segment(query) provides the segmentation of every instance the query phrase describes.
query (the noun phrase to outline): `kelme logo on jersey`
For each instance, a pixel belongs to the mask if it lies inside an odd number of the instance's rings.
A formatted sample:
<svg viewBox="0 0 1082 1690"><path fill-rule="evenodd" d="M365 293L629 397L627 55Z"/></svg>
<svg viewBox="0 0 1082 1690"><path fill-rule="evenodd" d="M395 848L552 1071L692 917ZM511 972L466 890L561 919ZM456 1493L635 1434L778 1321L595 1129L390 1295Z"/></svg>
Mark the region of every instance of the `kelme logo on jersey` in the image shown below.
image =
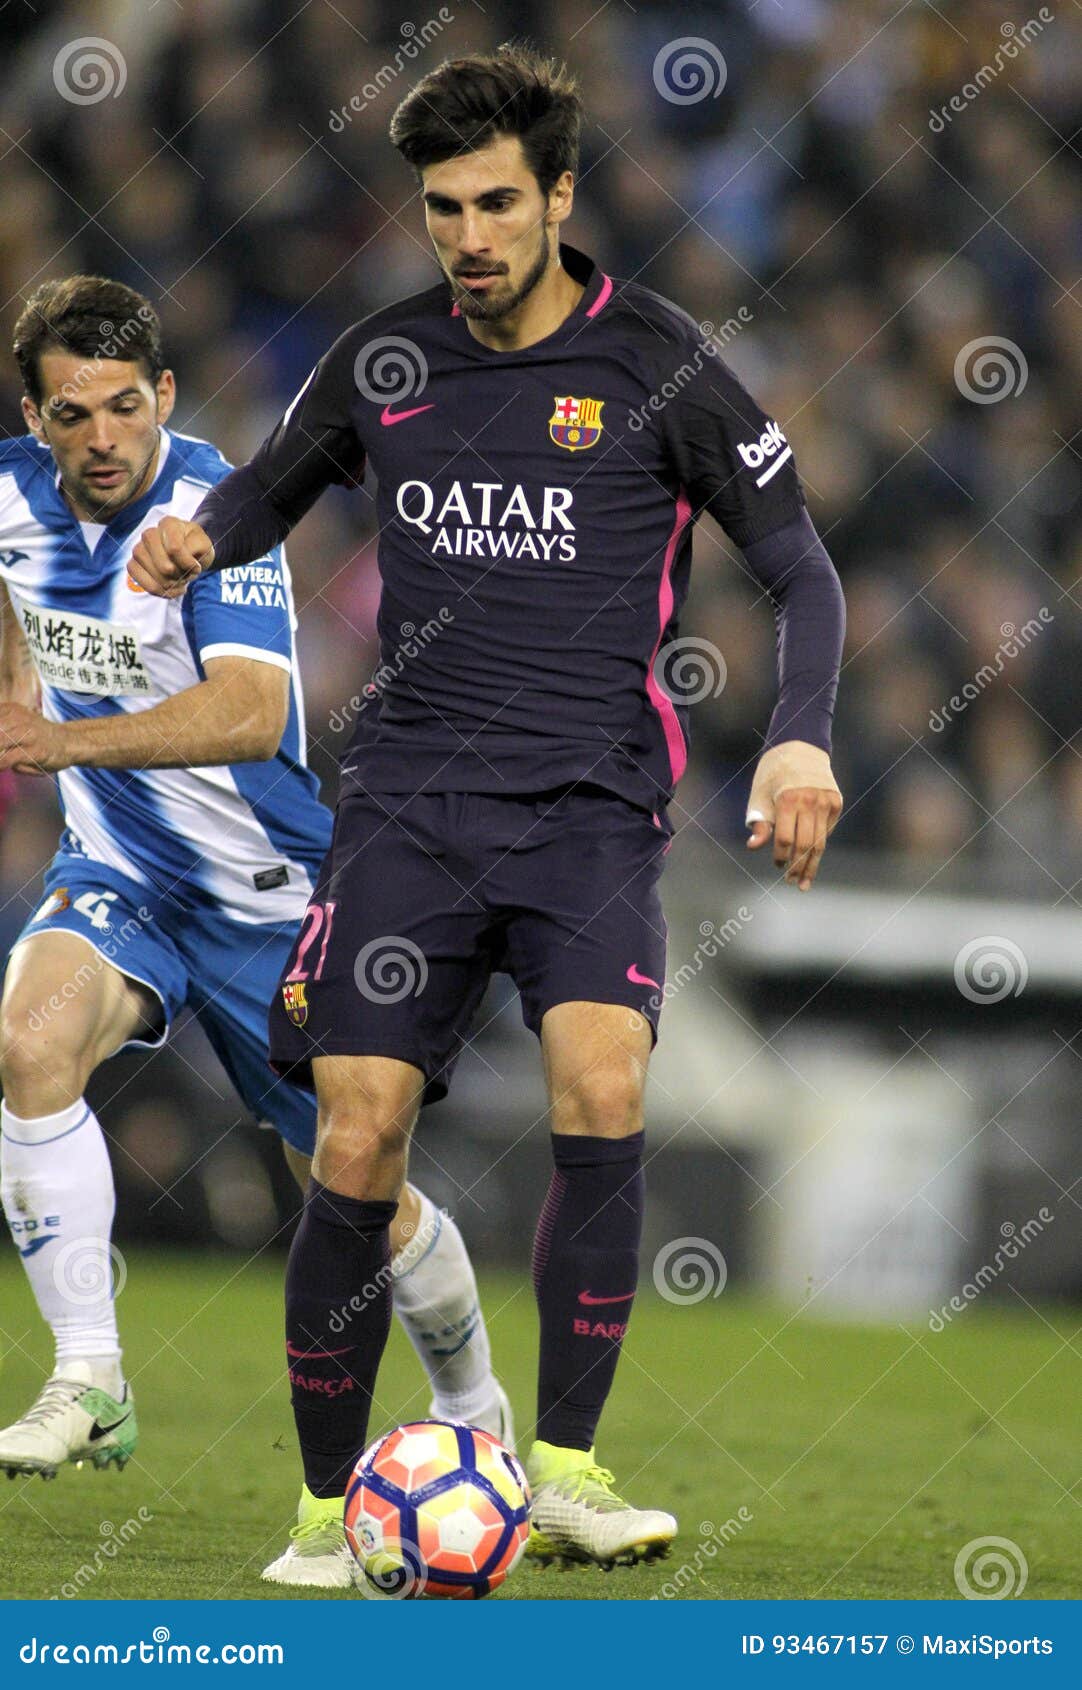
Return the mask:
<svg viewBox="0 0 1082 1690"><path fill-rule="evenodd" d="M307 999L305 981L288 981L282 984L283 1004L289 1020L298 1027L303 1026L307 1020L309 1007Z"/></svg>
<svg viewBox="0 0 1082 1690"><path fill-rule="evenodd" d="M576 557L574 524L570 515L574 495L570 488L551 486L527 490L521 482L510 488L499 482L453 482L446 494L438 494L432 486L420 479L401 482L396 494L396 510L403 523L431 540L430 555L495 559L547 561L573 561Z"/></svg>
<svg viewBox="0 0 1082 1690"><path fill-rule="evenodd" d="M761 487L770 480L788 459L792 457L792 450L777 423L771 419L766 429L756 440L748 443L738 442L738 451L745 466L752 470L762 469L763 473L756 477L756 486Z"/></svg>
<svg viewBox="0 0 1082 1690"><path fill-rule="evenodd" d="M579 398L571 396L556 396L554 415L549 420L549 435L558 446L571 451L583 450L595 445L601 436L603 428L601 413L605 402L591 398Z"/></svg>

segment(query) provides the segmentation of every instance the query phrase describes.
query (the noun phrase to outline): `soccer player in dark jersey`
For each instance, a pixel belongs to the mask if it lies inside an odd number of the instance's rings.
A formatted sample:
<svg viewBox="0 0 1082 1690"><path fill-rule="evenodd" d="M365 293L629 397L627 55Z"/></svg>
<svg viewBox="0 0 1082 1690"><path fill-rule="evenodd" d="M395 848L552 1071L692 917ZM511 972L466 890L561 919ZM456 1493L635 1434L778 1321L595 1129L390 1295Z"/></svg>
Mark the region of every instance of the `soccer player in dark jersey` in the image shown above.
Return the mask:
<svg viewBox="0 0 1082 1690"><path fill-rule="evenodd" d="M334 840L271 1015L274 1065L316 1087L320 1115L314 1175L287 1269L287 1338L326 1382L322 1393L293 1391L308 1490L334 1512L361 1447L388 1325L387 1231L405 1175L409 1136L420 1104L442 1096L492 970L510 973L541 1046L550 1101L554 1171L537 1229L532 1268L541 1323L536 1433L526 1464L534 1495L532 1550L610 1564L664 1553L677 1527L669 1513L630 1507L595 1460L594 1439L634 1300L643 1202L643 1087L665 979L665 928L657 883L671 828L666 809L687 757L685 710L658 677L687 591L693 522L704 509L719 522L773 602L778 628L779 694L751 791L749 845L772 844L787 881L809 890L841 802L828 754L845 613L838 579L807 515L790 445L676 306L639 285L618 283L558 237L571 212L582 105L560 66L516 48L493 55L447 62L421 81L394 113L390 138L418 175L441 282L350 327L322 359L253 460L212 489L191 523L170 519L143 534L131 568L145 589L172 597L202 570L240 565L283 539L329 483L357 484L370 463L378 485L381 673L344 761ZM344 1324L336 1317L361 1282L373 1292Z"/></svg>

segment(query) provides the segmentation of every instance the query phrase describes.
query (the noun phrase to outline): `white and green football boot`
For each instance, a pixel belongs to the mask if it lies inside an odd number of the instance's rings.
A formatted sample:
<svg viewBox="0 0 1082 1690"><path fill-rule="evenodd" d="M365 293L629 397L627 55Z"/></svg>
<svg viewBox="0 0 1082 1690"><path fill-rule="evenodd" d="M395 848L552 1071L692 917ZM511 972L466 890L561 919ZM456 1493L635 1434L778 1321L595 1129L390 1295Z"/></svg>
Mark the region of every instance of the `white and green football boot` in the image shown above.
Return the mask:
<svg viewBox="0 0 1082 1690"><path fill-rule="evenodd" d="M532 1527L525 1554L537 1562L594 1562L606 1571L616 1566L656 1560L668 1554L678 1523L668 1512L634 1509L613 1491L614 1475L596 1464L593 1451L567 1450L538 1440L531 1448L524 1465L532 1494Z"/></svg>
<svg viewBox="0 0 1082 1690"><path fill-rule="evenodd" d="M261 1576L264 1581L282 1585L316 1587L328 1589L352 1589L355 1583L356 1563L346 1540L344 1526L344 1497L321 1499L314 1496L306 1485L302 1485L297 1524L290 1530L290 1542L282 1554L265 1568Z"/></svg>
<svg viewBox="0 0 1082 1690"><path fill-rule="evenodd" d="M127 1384L120 1399L93 1385L91 1367L83 1361L64 1362L62 1371L48 1380L31 1408L19 1420L0 1431L0 1467L12 1479L19 1475L39 1474L45 1479L54 1479L61 1465L89 1462L98 1469L113 1465L123 1469L136 1448L138 1432L132 1392Z"/></svg>

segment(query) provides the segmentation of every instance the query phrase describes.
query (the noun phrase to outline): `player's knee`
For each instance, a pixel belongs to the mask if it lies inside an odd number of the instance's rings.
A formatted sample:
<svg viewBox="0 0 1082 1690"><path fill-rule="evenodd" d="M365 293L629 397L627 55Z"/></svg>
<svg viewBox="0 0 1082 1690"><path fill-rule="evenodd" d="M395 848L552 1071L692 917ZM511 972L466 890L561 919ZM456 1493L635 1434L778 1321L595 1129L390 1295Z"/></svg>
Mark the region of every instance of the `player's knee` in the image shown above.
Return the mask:
<svg viewBox="0 0 1082 1690"><path fill-rule="evenodd" d="M410 1127L409 1117L398 1111L388 1116L373 1112L370 1105L363 1110L354 1105L347 1108L329 1109L321 1106L317 1130L317 1144L312 1166L313 1173L320 1182L346 1194L362 1198L397 1198L405 1177Z"/></svg>
<svg viewBox="0 0 1082 1690"><path fill-rule="evenodd" d="M48 1005L34 1005L21 994L8 994L0 1007L0 1081L6 1101L15 1114L29 1118L66 1108L82 1094L88 1077L85 1058L64 1039L52 1025Z"/></svg>
<svg viewBox="0 0 1082 1690"><path fill-rule="evenodd" d="M552 1110L554 1131L617 1139L639 1131L643 1123L642 1094L642 1074L637 1066L630 1060L596 1068L583 1075L554 1101Z"/></svg>

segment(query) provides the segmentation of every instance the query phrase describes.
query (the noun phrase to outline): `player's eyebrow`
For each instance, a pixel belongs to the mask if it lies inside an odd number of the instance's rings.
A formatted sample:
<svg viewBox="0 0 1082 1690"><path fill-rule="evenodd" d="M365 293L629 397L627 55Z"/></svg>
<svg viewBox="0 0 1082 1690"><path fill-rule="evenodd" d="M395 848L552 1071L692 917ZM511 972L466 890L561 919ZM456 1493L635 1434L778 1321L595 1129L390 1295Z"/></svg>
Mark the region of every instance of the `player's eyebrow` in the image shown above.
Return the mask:
<svg viewBox="0 0 1082 1690"><path fill-rule="evenodd" d="M79 417L89 416L90 412L83 406L61 395L54 395L46 404L44 408L54 415L62 411L72 411ZM113 404L132 395L141 396L141 391L138 386L132 385L111 395L104 403Z"/></svg>
<svg viewBox="0 0 1082 1690"><path fill-rule="evenodd" d="M510 199L521 197L522 190L510 185L493 187L476 196L472 203L484 210L488 202L499 198ZM429 191L423 196L425 204L435 210L452 212L461 210L461 202L433 191Z"/></svg>

